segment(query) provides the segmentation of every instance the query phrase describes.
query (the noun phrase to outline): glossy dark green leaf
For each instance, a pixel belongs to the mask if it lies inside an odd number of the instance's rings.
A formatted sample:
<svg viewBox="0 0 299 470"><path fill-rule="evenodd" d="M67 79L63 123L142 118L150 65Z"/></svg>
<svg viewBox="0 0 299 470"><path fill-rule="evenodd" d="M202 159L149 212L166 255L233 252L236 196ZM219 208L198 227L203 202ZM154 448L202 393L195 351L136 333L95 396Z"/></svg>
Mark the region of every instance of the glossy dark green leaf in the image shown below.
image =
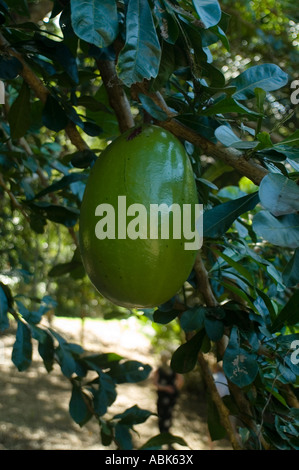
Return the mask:
<svg viewBox="0 0 299 470"><path fill-rule="evenodd" d="M100 372L98 382L98 390L92 390L93 396L93 404L96 414L100 416L104 415L107 411L108 407L112 405L115 400L117 396L114 380L107 374Z"/></svg>
<svg viewBox="0 0 299 470"><path fill-rule="evenodd" d="M256 355L249 352L240 346L240 340L238 331L235 326L232 330L229 343L224 354L223 361L223 368L226 378L236 385L241 388L251 384L256 378L258 371L258 364L256 359Z"/></svg>
<svg viewBox="0 0 299 470"><path fill-rule="evenodd" d="M69 120L65 112L58 102L53 96L49 94L46 102L43 109L42 116L42 121L43 125L53 131L58 132L63 129L67 126Z"/></svg>
<svg viewBox="0 0 299 470"><path fill-rule="evenodd" d="M137 405L134 405L126 410L126 411L120 414L116 415L112 418L118 420L119 424L125 425L131 427L135 425L140 424L146 421L152 414L152 412L148 410L139 408Z"/></svg>
<svg viewBox="0 0 299 470"><path fill-rule="evenodd" d="M221 11L219 3L217 0L193 0L192 2L199 17L204 24L205 28L209 28L214 26L219 23L221 16Z"/></svg>
<svg viewBox="0 0 299 470"><path fill-rule="evenodd" d="M132 450L133 448L132 437L130 431L130 429L126 426L117 423L115 427L115 439L118 446L120 450Z"/></svg>
<svg viewBox="0 0 299 470"><path fill-rule="evenodd" d="M92 150L86 149L87 150L78 151L72 154L65 157L65 160L70 161L73 166L77 168L83 169L88 167L92 165L96 160L96 158L97 158L95 154Z"/></svg>
<svg viewBox="0 0 299 470"><path fill-rule="evenodd" d="M12 361L17 368L20 372L26 370L31 365L32 355L32 345L31 338L32 338L30 329L28 325L22 321L18 321L18 323L15 342L13 346L12 355Z"/></svg>
<svg viewBox="0 0 299 470"><path fill-rule="evenodd" d="M65 71L71 79L74 84L79 84L78 70L77 66L76 59L67 46L66 47L65 41L55 41L49 38L38 33L37 32L34 36L35 41L41 54L47 57L53 61L54 67L57 63Z"/></svg>
<svg viewBox="0 0 299 470"><path fill-rule="evenodd" d="M211 209L204 212L203 225L203 237L218 238L224 235L237 218L246 212L251 210L259 203L259 197L257 192L256 192L240 198L220 204Z"/></svg>
<svg viewBox="0 0 299 470"><path fill-rule="evenodd" d="M154 14L157 19L159 26L161 36L166 42L170 44L174 44L178 38L179 34L179 28L178 23L173 12L169 6L160 0L156 0L154 4Z"/></svg>
<svg viewBox="0 0 299 470"><path fill-rule="evenodd" d="M63 176L60 180L56 181L41 191L37 194L36 193L35 199L41 198L42 197L50 193L55 192L59 190L61 190L69 186L73 183L79 181L84 181L87 179L87 175L83 173L71 173L71 174Z"/></svg>
<svg viewBox="0 0 299 470"><path fill-rule="evenodd" d="M237 90L233 96L237 100L245 100L253 97L255 88L260 88L266 91L274 91L284 86L288 83L288 75L278 66L274 64L261 64L249 68L230 82L231 86L235 86Z"/></svg>
<svg viewBox="0 0 299 470"><path fill-rule="evenodd" d="M75 383L73 383L71 398L69 404L69 411L72 418L79 426L83 426L92 416L92 414L86 402L87 398L88 397L84 397L84 394L79 386Z"/></svg>
<svg viewBox="0 0 299 470"><path fill-rule="evenodd" d="M224 333L224 325L223 321L220 320L208 315L205 315L204 322L205 332L206 330L207 335L210 340L215 342L219 341L222 337Z"/></svg>
<svg viewBox="0 0 299 470"><path fill-rule="evenodd" d="M13 57L0 56L0 79L5 80L10 80L15 78L19 75L23 68L22 64L17 58Z"/></svg>
<svg viewBox="0 0 299 470"><path fill-rule="evenodd" d="M263 210L256 214L253 219L253 228L257 235L263 238L274 245L296 249L299 245L299 218L298 214L289 214L277 217L273 216L270 212Z"/></svg>
<svg viewBox="0 0 299 470"><path fill-rule="evenodd" d="M78 376L82 370L81 370L76 360L83 351L82 347L76 344L69 343L62 337L58 333L51 329L51 333L56 340L58 341L58 345L55 349L55 353L59 363L62 372L65 376L69 378L76 372Z"/></svg>
<svg viewBox="0 0 299 470"><path fill-rule="evenodd" d="M43 361L45 367L48 372L50 372L53 368L55 357L54 341L52 336L47 332L45 332L45 336L39 340L38 349L39 354L41 357Z"/></svg>
<svg viewBox="0 0 299 470"><path fill-rule="evenodd" d="M151 366L142 363L138 361L132 360L128 360L121 363L111 363L110 368L109 375L118 383L134 383L142 381L146 379L149 375L151 371Z"/></svg>
<svg viewBox="0 0 299 470"><path fill-rule="evenodd" d="M299 150L297 146L292 147L291 145L284 145L282 143L278 144L275 144L269 151L269 152L273 152L277 154L281 157L282 154L284 157L294 161L297 162L299 161Z"/></svg>
<svg viewBox="0 0 299 470"><path fill-rule="evenodd" d="M109 46L116 38L118 33L118 20L117 9L115 0L87 0L83 2L79 0L71 0L71 16L73 29L77 36L85 41L101 48Z"/></svg>
<svg viewBox="0 0 299 470"><path fill-rule="evenodd" d="M65 225L67 227L71 227L75 225L78 219L79 215L79 210L75 208L63 206L57 204L53 204L45 202L40 202L28 201L28 206L37 214L38 214L44 218L51 220L51 221Z"/></svg>
<svg viewBox="0 0 299 470"><path fill-rule="evenodd" d="M150 8L147 0L129 0L126 19L126 39L124 48L120 52L118 60L119 77L123 82L128 87L137 82L141 82L145 79L155 78L158 74L161 54L161 50L154 24Z"/></svg>
<svg viewBox="0 0 299 470"><path fill-rule="evenodd" d="M171 322L173 320L178 316L178 312L177 310L163 311L159 309L158 309L154 311L153 318L154 322L162 324L166 324Z"/></svg>
<svg viewBox="0 0 299 470"><path fill-rule="evenodd" d="M180 346L174 353L171 360L171 366L176 372L181 373L186 373L192 371L196 365L197 361L198 354L202 346L205 335L205 330L202 330L197 333L189 340L185 343Z"/></svg>
<svg viewBox="0 0 299 470"><path fill-rule="evenodd" d="M12 139L17 139L24 136L26 132L29 128L31 123L30 102L30 90L25 81L23 83L18 96L10 108L8 115L8 120L10 127L10 131Z"/></svg>
<svg viewBox="0 0 299 470"><path fill-rule="evenodd" d="M203 327L204 323L205 314L205 310L204 307L194 307L185 311L184 311L180 319L180 322L181 326L185 332L191 332L199 329Z"/></svg>

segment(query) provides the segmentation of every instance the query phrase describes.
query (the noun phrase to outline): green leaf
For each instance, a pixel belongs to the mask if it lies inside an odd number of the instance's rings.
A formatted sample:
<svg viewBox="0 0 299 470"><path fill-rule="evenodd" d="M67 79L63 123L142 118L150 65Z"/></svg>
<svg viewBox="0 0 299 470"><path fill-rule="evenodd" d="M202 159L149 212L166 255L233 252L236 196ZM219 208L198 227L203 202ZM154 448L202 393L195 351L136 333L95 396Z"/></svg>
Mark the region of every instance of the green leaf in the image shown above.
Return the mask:
<svg viewBox="0 0 299 470"><path fill-rule="evenodd" d="M50 372L53 368L54 361L55 355L54 342L53 338L50 333L44 330L41 330L39 327L33 326L34 330L38 329L42 332L41 336L40 334L38 340L39 342L38 347L38 351L43 361L45 367L48 372Z"/></svg>
<svg viewBox="0 0 299 470"><path fill-rule="evenodd" d="M215 131L215 136L221 143L227 147L230 147L231 145L240 141L239 137L236 135L230 127L225 125L220 125Z"/></svg>
<svg viewBox="0 0 299 470"><path fill-rule="evenodd" d="M65 225L67 227L71 227L75 225L79 216L79 210L75 208L62 206L57 204L52 204L45 202L40 202L28 201L27 203L30 208L36 213L42 217L51 220L51 221Z"/></svg>
<svg viewBox="0 0 299 470"><path fill-rule="evenodd" d="M288 83L288 75L278 66L274 64L261 64L249 68L242 73L230 83L231 86L235 86L237 90L233 95L234 98L238 100L245 100L253 97L255 88L260 88L266 91L274 91L284 86Z"/></svg>
<svg viewBox="0 0 299 470"><path fill-rule="evenodd" d="M71 184L78 181L83 181L87 180L87 175L86 175L82 173L73 173L62 177L60 180L56 181L35 195L35 199L41 198L42 197L50 193L63 189L67 187Z"/></svg>
<svg viewBox="0 0 299 470"><path fill-rule="evenodd" d="M166 432L167 433L162 433L155 436L151 438L144 444L140 448L140 450L153 450L161 448L163 445L167 445L178 444L185 447L189 447L188 446L183 438L171 434Z"/></svg>
<svg viewBox="0 0 299 470"><path fill-rule="evenodd" d="M145 95L140 93L138 96L143 107L153 118L159 120L159 121L163 121L167 119L168 117L166 113L158 106L155 104L151 98Z"/></svg>
<svg viewBox="0 0 299 470"><path fill-rule="evenodd" d="M86 0L83 2L80 0L71 0L71 20L74 31L77 36L85 41L101 48L109 46L116 38L118 33L118 17L116 4L115 0Z"/></svg>
<svg viewBox="0 0 299 470"><path fill-rule="evenodd" d="M204 325L205 329L207 335L210 340L215 342L219 341L222 337L224 333L224 325L223 321L213 317L214 316L205 315L204 321Z"/></svg>
<svg viewBox="0 0 299 470"><path fill-rule="evenodd" d="M221 11L220 6L217 0L191 0L199 17L204 24L206 29L214 26L220 22L221 16Z"/></svg>
<svg viewBox="0 0 299 470"><path fill-rule="evenodd" d="M259 117L261 113L258 113L248 108L240 103L232 97L226 97L216 102L207 108L201 111L201 115L208 116L219 114L236 113L249 115L253 117Z"/></svg>
<svg viewBox="0 0 299 470"><path fill-rule="evenodd" d="M194 307L185 311L184 311L181 317L180 322L181 326L185 332L191 332L202 328L204 324L205 315L205 311L204 307Z"/></svg>
<svg viewBox="0 0 299 470"><path fill-rule="evenodd" d="M5 80L10 80L16 78L19 74L22 71L23 67L22 63L16 58L14 57L0 56L0 79Z"/></svg>
<svg viewBox="0 0 299 470"><path fill-rule="evenodd" d="M250 353L240 346L240 342L238 330L234 327L231 333L230 340L223 357L223 368L226 378L236 385L241 388L246 386L252 383L256 377L258 372L258 365L255 354Z"/></svg>
<svg viewBox="0 0 299 470"><path fill-rule="evenodd" d="M8 120L10 127L11 139L18 139L24 136L31 124L30 101L30 90L28 86L24 80L19 95L13 103L9 111L8 116Z"/></svg>
<svg viewBox="0 0 299 470"><path fill-rule="evenodd" d="M258 191L240 198L220 204L211 209L204 212L203 223L203 237L218 238L224 235L236 219L244 213L254 209L254 207L258 204L259 200Z"/></svg>
<svg viewBox="0 0 299 470"><path fill-rule="evenodd" d="M87 150L78 151L72 154L67 156L67 159L71 161L71 163L74 167L83 169L88 167L92 165L91 164L95 162L97 157L93 151L89 149L85 149Z"/></svg>
<svg viewBox="0 0 299 470"><path fill-rule="evenodd" d="M154 311L153 318L154 322L161 324L165 324L169 323L177 317L179 312L176 310L167 311L163 311L159 309L158 309Z"/></svg>
<svg viewBox="0 0 299 470"><path fill-rule="evenodd" d="M261 181L259 189L259 193L260 201L264 208L270 211L275 216L277 216L299 212L299 186L293 181L281 174L277 173L269 173Z"/></svg>
<svg viewBox="0 0 299 470"><path fill-rule="evenodd" d="M180 346L174 353L171 360L171 366L173 370L179 373L185 373L189 372L195 368L197 361L198 354L202 346L205 335L205 330L201 330L193 336L190 340Z"/></svg>
<svg viewBox="0 0 299 470"><path fill-rule="evenodd" d="M75 383L73 383L71 398L69 404L69 411L72 418L79 426L83 426L92 416L91 412L87 405L86 401L84 401L88 398L84 399L84 395L80 387Z"/></svg>
<svg viewBox="0 0 299 470"><path fill-rule="evenodd" d="M174 14L170 8L167 8L167 4L165 5L161 0L156 0L154 3L154 8L153 12L159 24L160 32L161 36L167 43L171 44L175 44L178 38L179 34L179 28Z"/></svg>
<svg viewBox="0 0 299 470"><path fill-rule="evenodd" d="M104 415L107 411L108 407L112 405L116 398L117 394L114 380L107 374L99 371L99 377L98 382L99 390L92 390L93 396L94 411L100 416Z"/></svg>
<svg viewBox="0 0 299 470"><path fill-rule="evenodd" d="M129 0L126 21L126 40L124 48L120 52L118 60L119 76L125 85L129 87L134 83L153 78L157 76L159 69L161 50L154 24L150 8L147 0Z"/></svg>
<svg viewBox="0 0 299 470"><path fill-rule="evenodd" d="M271 332L277 332L286 325L291 326L297 325L299 322L298 308L299 302L299 290L297 290L288 301L281 310L273 322L271 328L270 327Z"/></svg>
<svg viewBox="0 0 299 470"><path fill-rule="evenodd" d="M118 384L123 383L134 383L142 381L146 379L151 371L151 366L143 364L140 361L129 360L121 363L112 363L110 367L110 371L108 372L111 377L116 380Z"/></svg>
<svg viewBox="0 0 299 470"><path fill-rule="evenodd" d="M189 113L179 115L176 119L186 126L191 128L195 130L202 136L213 142L215 141L214 132L219 125L218 121L212 118L204 116L200 116Z"/></svg>
<svg viewBox="0 0 299 470"><path fill-rule="evenodd" d="M115 439L118 445L121 450L132 450L133 448L132 438L130 433L130 429L126 426L117 423L115 427Z"/></svg>
<svg viewBox="0 0 299 470"><path fill-rule="evenodd" d="M9 321L7 316L8 310L8 300L5 291L2 287L2 283L0 283L0 331L3 331L9 328Z"/></svg>
<svg viewBox="0 0 299 470"><path fill-rule="evenodd" d="M51 329L51 333L58 342L60 344L56 347L55 352L63 374L67 377L70 378L74 373L79 372L77 362L75 358L79 356L83 351L82 347L75 344L69 343L62 337L56 332Z"/></svg>
<svg viewBox="0 0 299 470"><path fill-rule="evenodd" d="M119 424L124 425L131 427L135 425L140 424L144 422L153 414L151 411L144 409L139 408L136 404L123 413L115 415L112 419L119 420Z"/></svg>
<svg viewBox="0 0 299 470"><path fill-rule="evenodd" d="M39 53L52 60L54 65L59 64L66 72L71 79L74 85L79 83L78 70L77 66L76 59L73 55L70 50L66 45L64 41L55 41L35 32L34 39L38 47Z"/></svg>
<svg viewBox="0 0 299 470"><path fill-rule="evenodd" d="M208 396L207 405L208 418L207 421L210 437L212 441L222 439L226 436L226 429L222 426L219 415L218 410L214 402L211 398L212 397Z"/></svg>
<svg viewBox="0 0 299 470"><path fill-rule="evenodd" d="M58 132L66 127L68 123L68 118L63 109L58 102L53 96L49 94L48 96L42 112L42 121L43 125L53 131Z"/></svg>
<svg viewBox="0 0 299 470"><path fill-rule="evenodd" d="M283 279L284 284L288 287L295 287L299 282L299 248L297 248L294 253L293 255L285 267L282 273Z"/></svg>
<svg viewBox="0 0 299 470"><path fill-rule="evenodd" d="M257 235L263 238L274 245L279 246L292 248L294 249L299 247L299 218L298 214L289 214L277 217L274 216L269 212L265 210L256 214L253 219L253 228Z"/></svg>
<svg viewBox="0 0 299 470"><path fill-rule="evenodd" d="M12 361L19 371L25 371L30 366L32 358L32 350L31 335L31 331L28 325L22 321L19 321L18 323L16 335L16 340L13 346L12 357Z"/></svg>
<svg viewBox="0 0 299 470"><path fill-rule="evenodd" d="M278 146L283 145L298 147L299 145L299 130L296 130L295 132L286 138L282 140L279 144L277 144Z"/></svg>
<svg viewBox="0 0 299 470"><path fill-rule="evenodd" d="M238 261L233 260L231 256L227 256L225 253L220 251L213 248L212 250L217 256L222 258L226 261L228 265L233 267L242 277L246 279L251 286L255 285L254 284L254 280L250 271L247 269Z"/></svg>

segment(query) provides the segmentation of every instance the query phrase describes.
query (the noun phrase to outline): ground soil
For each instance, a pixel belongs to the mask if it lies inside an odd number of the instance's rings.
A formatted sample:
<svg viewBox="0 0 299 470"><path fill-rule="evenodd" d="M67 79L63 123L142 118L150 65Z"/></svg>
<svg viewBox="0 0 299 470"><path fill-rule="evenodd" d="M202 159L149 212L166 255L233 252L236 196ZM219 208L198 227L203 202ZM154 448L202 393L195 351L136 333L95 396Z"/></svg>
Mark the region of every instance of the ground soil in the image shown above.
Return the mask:
<svg viewBox="0 0 299 470"><path fill-rule="evenodd" d="M98 425L95 419L90 421L81 429L71 418L68 410L71 388L69 381L63 377L58 365L48 374L35 348L32 365L26 372L18 372L10 359L14 336L12 331L8 330L0 335L0 450L103 450L108 449L101 444ZM52 327L68 340L82 345L87 352L115 352L128 358L141 361L155 367L158 359L154 356L150 340L133 326L116 322L99 322L92 320L85 320L83 334L80 320L71 320L55 317ZM206 406L203 391L192 384L185 383L175 410L173 425L171 430L172 434L183 437L189 447L173 446L177 449L209 450L211 446L206 421ZM150 376L146 381L138 384L124 384L118 386L118 398L109 410L110 415L122 412L134 405L156 412L156 393ZM134 443L137 449L150 438L158 433L157 420L156 416L151 416L146 422L135 427ZM231 450L230 442L225 439L213 443L213 450Z"/></svg>

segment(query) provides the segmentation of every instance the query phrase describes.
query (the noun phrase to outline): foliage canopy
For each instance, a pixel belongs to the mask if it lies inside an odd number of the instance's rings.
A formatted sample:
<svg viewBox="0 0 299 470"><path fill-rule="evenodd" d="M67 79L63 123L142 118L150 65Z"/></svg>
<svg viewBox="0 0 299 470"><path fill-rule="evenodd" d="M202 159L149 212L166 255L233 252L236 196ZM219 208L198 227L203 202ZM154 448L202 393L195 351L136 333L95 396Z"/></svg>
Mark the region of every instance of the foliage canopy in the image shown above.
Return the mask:
<svg viewBox="0 0 299 470"><path fill-rule="evenodd" d="M135 406L108 420L106 412L117 397L117 383L143 381L150 373L150 366L112 354L85 355L80 345L69 343L55 331L40 324L42 317L52 309L71 312L79 304L78 314L102 313L106 317L138 314L109 304L91 289L83 268L77 241L80 206L90 169L105 147L123 131L143 122L152 122L169 130L183 142L192 164L199 200L204 206L204 243L190 276L177 296L162 306L142 313L157 325L178 323L186 339L173 353L172 366L177 372L188 373L199 363L217 414L209 422L212 438L224 429L235 449L299 449L298 404L299 365L296 350L298 346L299 270L299 129L295 98L298 61L298 12L295 5L271 0L234 2L211 0L144 0L28 1L0 0L0 77L6 88L5 102L1 107L0 146L1 275L0 294L0 327L3 332L13 320L17 326L11 361L22 372L31 365L33 339L48 372L57 361L63 375L71 381L70 415L82 427L91 417L98 420L104 446L114 442L119 449L132 449L132 429L149 417L150 413ZM210 351L221 361L231 388L231 402L223 403L211 382L206 355ZM229 411L241 420L241 443L236 439L228 418ZM143 444L142 448L155 448L176 439L160 435Z"/></svg>

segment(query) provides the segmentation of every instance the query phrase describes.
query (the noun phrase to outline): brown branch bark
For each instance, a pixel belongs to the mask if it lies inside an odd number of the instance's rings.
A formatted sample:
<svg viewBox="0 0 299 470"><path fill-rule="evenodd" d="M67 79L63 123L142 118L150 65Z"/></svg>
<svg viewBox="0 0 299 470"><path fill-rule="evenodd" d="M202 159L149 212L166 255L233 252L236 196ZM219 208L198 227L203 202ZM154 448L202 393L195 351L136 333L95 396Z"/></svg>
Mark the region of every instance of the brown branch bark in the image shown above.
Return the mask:
<svg viewBox="0 0 299 470"><path fill-rule="evenodd" d="M8 196L11 202L13 207L22 213L26 220L29 221L29 217L27 213L25 211L23 207L18 201L15 196L5 183L4 179L2 174L0 172L0 186Z"/></svg>
<svg viewBox="0 0 299 470"><path fill-rule="evenodd" d="M250 404L244 394L242 390L228 379L228 383L230 391L233 396L241 414L240 418L259 438L264 449L268 449L269 445L258 430L253 416ZM206 269L199 253L198 253L194 267L196 274L198 289L202 295L207 306L216 307L218 303L211 288ZM198 359L203 371L206 383L211 393L214 402L218 410L220 416L223 421L222 423L227 431L233 447L235 444L235 436L231 425L229 428L226 416L227 412L220 403L221 398L216 395L208 375L209 364L204 364L204 356L200 353ZM227 344L227 337L224 335L220 341L216 343L219 358L223 357ZM236 444L240 445L238 439Z"/></svg>
<svg viewBox="0 0 299 470"><path fill-rule="evenodd" d="M109 98L109 102L115 113L118 121L120 132L122 133L131 128L135 125L133 117L131 112L130 105L121 83L117 75L115 67L115 62L108 60L97 60L97 65L99 69L101 76Z"/></svg>

